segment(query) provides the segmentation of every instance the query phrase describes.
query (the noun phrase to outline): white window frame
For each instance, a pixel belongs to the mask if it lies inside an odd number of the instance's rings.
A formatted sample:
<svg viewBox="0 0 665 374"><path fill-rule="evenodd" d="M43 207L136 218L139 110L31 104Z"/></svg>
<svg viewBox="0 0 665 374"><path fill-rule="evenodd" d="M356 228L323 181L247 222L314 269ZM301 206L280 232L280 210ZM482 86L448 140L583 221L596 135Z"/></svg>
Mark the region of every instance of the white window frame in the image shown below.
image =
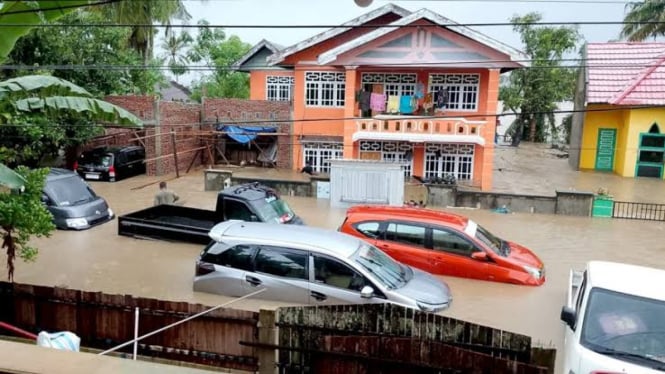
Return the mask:
<svg viewBox="0 0 665 374"><path fill-rule="evenodd" d="M424 171L424 178L428 179L436 177L441 178L448 174L452 174L456 180L464 180L469 181L473 180L474 173L475 151L475 145L471 144L426 144L425 148Z"/></svg>
<svg viewBox="0 0 665 374"><path fill-rule="evenodd" d="M302 144L302 153L303 157L302 161L302 165L306 165L307 161L311 161L311 165L315 172L320 173L330 173L330 160L337 159L343 159L343 143L339 142L306 142Z"/></svg>
<svg viewBox="0 0 665 374"><path fill-rule="evenodd" d="M271 101L290 101L292 98L294 83L294 77L290 76L268 75L266 78L266 100Z"/></svg>
<svg viewBox="0 0 665 374"><path fill-rule="evenodd" d="M345 72L313 71L305 71L305 95L304 99L306 107L344 107L345 103L345 90L346 76Z"/></svg>
<svg viewBox="0 0 665 374"><path fill-rule="evenodd" d="M413 145L408 142L378 141L361 140L359 144L359 151L374 151L372 152L381 151L381 161L388 162L398 162L402 163L401 167L404 173L405 178L409 179L413 174ZM408 152L411 152L411 160L408 159Z"/></svg>
<svg viewBox="0 0 665 374"><path fill-rule="evenodd" d="M477 111L480 92L480 74L459 74L437 73L431 73L429 76L429 82L428 93L435 93L440 90L448 88L448 102L445 109L453 111L472 112Z"/></svg>
<svg viewBox="0 0 665 374"><path fill-rule="evenodd" d="M383 95L384 93L387 102L389 96L411 96L415 95L418 76L416 73L389 73L367 72L361 73L361 84L383 85Z"/></svg>

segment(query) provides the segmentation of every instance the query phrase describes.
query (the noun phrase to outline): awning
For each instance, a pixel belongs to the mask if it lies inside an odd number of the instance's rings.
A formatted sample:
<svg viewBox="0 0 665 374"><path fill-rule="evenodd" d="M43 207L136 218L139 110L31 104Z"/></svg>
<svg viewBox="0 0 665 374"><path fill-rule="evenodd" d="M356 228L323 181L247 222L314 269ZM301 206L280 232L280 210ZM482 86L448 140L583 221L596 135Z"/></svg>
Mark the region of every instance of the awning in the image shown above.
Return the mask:
<svg viewBox="0 0 665 374"><path fill-rule="evenodd" d="M5 189L8 190L23 190L26 181L22 176L3 164L0 164L0 187L4 187L0 189L1 190Z"/></svg>
<svg viewBox="0 0 665 374"><path fill-rule="evenodd" d="M259 126L246 126L224 125L217 125L217 131L221 131L226 133L230 137L234 140L240 143L244 144L248 143L253 140L261 133L277 133L277 127Z"/></svg>
<svg viewBox="0 0 665 374"><path fill-rule="evenodd" d="M379 140L400 141L404 141L416 143L471 143L483 146L485 145L485 139L477 135L436 134L414 133L390 132L366 131L358 131L353 134L352 139L354 142L360 140Z"/></svg>

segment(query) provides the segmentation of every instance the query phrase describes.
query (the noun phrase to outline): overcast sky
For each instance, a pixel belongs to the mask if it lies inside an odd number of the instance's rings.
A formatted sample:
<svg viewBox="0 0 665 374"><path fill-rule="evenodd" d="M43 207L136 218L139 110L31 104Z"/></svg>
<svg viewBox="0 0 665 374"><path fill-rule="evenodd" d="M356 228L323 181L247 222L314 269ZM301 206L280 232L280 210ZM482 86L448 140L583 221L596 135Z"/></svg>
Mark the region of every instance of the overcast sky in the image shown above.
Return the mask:
<svg viewBox="0 0 665 374"><path fill-rule="evenodd" d="M214 25L338 25L391 2L410 11L427 8L458 23L506 23L513 16L535 11L540 12L547 22L618 21L623 20L625 4L612 0L583 0L587 3L528 1L532 2L510 2L489 0L481 1L464 0L456 1L431 0L427 1L396 1L374 0L368 8L361 8L350 0L185 0L186 7L193 18L191 24L201 19L205 19ZM225 28L227 35L236 34L244 41L253 45L264 38L276 43L289 46L320 32L325 29L279 29L233 28ZM587 42L602 42L618 38L621 25L582 25L579 30ZM513 32L510 26L494 26L490 27L472 27L477 30L521 50L520 36Z"/></svg>

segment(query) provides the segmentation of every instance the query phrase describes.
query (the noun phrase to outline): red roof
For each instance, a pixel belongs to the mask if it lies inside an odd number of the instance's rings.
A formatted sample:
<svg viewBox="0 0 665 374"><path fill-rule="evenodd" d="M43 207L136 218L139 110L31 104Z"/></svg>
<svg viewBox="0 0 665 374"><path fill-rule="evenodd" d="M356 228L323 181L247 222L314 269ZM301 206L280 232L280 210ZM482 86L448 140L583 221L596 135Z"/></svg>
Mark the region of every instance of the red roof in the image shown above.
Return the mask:
<svg viewBox="0 0 665 374"><path fill-rule="evenodd" d="M607 103L617 105L665 105L665 43L634 43L618 42L616 43L588 43L586 52L587 74L587 103Z"/></svg>

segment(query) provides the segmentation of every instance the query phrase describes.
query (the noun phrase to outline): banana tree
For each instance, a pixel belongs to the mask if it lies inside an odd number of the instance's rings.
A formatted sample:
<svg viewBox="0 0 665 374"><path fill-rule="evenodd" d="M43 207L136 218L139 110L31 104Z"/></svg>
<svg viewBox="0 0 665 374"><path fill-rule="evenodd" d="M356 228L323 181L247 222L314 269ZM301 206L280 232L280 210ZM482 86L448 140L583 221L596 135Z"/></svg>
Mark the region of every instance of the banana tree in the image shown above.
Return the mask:
<svg viewBox="0 0 665 374"><path fill-rule="evenodd" d="M61 1L52 0L20 1L5 0L0 2L0 40L0 63L4 62L18 39L30 32L31 29L40 24L52 21L80 7L90 4L90 0L73 0Z"/></svg>
<svg viewBox="0 0 665 374"><path fill-rule="evenodd" d="M56 77L35 75L15 78L0 82L0 162L37 166L43 157L54 155L62 148L67 152L68 164L73 162L77 147L85 143L91 138L103 132L100 123L120 126L141 128L142 124L141 120L123 108L95 98L83 88L65 80Z"/></svg>

